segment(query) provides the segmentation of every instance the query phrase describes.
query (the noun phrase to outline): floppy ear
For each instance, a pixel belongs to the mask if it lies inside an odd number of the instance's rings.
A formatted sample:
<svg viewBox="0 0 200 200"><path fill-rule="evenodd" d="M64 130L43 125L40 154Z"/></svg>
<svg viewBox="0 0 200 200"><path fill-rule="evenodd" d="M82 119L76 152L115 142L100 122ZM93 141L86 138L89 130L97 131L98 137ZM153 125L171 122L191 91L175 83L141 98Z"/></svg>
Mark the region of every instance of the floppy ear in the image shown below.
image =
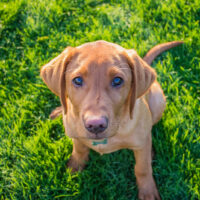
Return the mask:
<svg viewBox="0 0 200 200"><path fill-rule="evenodd" d="M40 75L45 83L51 91L55 94L60 97L61 103L64 109L64 110L66 114L66 106L67 108L66 101L66 95L65 74L66 68L70 61L72 57L72 53L74 48L70 47L67 47L61 54L52 60L41 68Z"/></svg>
<svg viewBox="0 0 200 200"><path fill-rule="evenodd" d="M134 106L136 99L142 96L149 89L151 85L156 79L156 74L155 70L148 65L142 58L140 58L134 50L127 50L126 53L127 53L127 57L128 63L131 69L132 73L132 78L131 89L129 95L130 115L131 119L132 117L132 115Z"/></svg>

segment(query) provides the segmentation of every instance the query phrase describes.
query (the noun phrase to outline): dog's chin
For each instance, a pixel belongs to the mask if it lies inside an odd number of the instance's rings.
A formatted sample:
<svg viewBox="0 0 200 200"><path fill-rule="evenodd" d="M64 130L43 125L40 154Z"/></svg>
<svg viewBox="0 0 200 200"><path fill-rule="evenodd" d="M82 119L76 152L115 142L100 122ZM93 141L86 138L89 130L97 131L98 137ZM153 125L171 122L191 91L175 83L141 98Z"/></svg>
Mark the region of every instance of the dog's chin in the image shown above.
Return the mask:
<svg viewBox="0 0 200 200"><path fill-rule="evenodd" d="M108 138L108 137L104 135L105 136L101 135L97 135L99 134L93 136L92 134L92 136L88 136L87 139L96 140L101 140L107 138Z"/></svg>
<svg viewBox="0 0 200 200"><path fill-rule="evenodd" d="M116 134L108 134L104 133L100 133L98 134L88 134L86 137L86 139L96 140L100 140L112 137Z"/></svg>

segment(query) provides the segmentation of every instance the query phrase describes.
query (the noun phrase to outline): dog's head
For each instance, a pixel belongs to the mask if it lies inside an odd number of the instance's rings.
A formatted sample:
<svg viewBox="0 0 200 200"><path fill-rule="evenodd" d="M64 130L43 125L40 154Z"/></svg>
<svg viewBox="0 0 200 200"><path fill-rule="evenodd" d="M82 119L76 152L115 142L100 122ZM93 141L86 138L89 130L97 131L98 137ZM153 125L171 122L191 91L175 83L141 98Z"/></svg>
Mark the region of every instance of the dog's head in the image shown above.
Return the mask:
<svg viewBox="0 0 200 200"><path fill-rule="evenodd" d="M148 89L156 78L156 73L150 66L140 58L134 50L127 50L118 45L102 41L97 41L95 42L87 43L76 48L68 47L57 57L41 68L41 76L52 92L59 96L63 107L63 119L67 134L71 137L77 138L100 139L110 137L117 133L120 120L126 115L129 114L132 120L134 106L136 99L143 95Z"/></svg>

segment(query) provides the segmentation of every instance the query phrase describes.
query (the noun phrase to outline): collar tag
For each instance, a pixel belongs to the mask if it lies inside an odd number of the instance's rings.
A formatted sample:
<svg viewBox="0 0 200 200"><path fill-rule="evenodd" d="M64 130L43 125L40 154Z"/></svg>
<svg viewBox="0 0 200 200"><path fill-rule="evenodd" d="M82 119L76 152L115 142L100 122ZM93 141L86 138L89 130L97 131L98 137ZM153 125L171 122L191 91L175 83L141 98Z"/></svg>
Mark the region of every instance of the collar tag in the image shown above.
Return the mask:
<svg viewBox="0 0 200 200"><path fill-rule="evenodd" d="M103 139L105 140L99 141L92 141L92 145L95 146L97 146L99 144L107 144L107 138Z"/></svg>

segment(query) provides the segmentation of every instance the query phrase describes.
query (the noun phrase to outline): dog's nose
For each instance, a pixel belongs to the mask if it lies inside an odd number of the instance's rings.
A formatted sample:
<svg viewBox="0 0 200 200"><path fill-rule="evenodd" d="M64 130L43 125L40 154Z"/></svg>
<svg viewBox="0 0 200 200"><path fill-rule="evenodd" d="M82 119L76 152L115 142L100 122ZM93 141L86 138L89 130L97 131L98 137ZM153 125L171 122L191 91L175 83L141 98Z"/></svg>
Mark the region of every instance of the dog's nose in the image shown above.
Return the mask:
<svg viewBox="0 0 200 200"><path fill-rule="evenodd" d="M85 128L90 132L96 134L103 132L108 126L108 118L106 117L88 117L85 121Z"/></svg>

